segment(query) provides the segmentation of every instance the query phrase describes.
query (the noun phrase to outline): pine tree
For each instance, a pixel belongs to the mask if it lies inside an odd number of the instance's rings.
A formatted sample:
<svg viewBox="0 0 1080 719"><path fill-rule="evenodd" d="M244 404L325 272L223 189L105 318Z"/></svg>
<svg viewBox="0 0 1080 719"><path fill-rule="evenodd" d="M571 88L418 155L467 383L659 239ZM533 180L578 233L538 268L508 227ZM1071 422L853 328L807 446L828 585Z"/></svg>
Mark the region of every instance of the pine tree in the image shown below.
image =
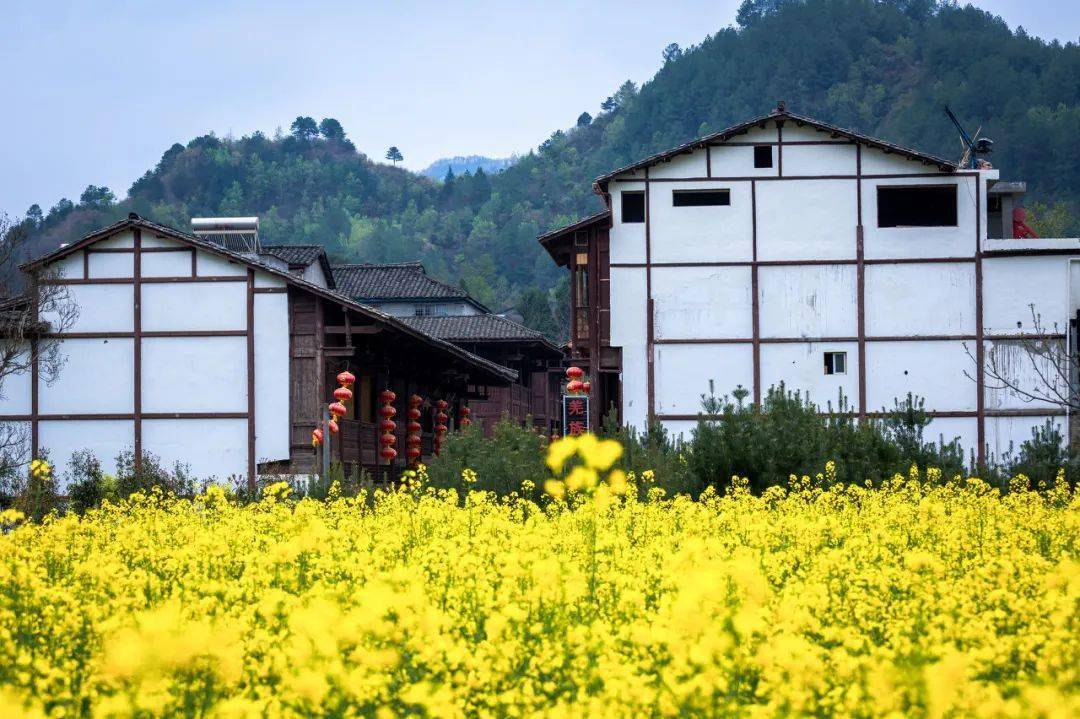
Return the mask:
<svg viewBox="0 0 1080 719"><path fill-rule="evenodd" d="M395 166L398 161L402 161L404 158L402 154L399 149L395 146L391 146L388 150L385 156L385 159L390 160Z"/></svg>

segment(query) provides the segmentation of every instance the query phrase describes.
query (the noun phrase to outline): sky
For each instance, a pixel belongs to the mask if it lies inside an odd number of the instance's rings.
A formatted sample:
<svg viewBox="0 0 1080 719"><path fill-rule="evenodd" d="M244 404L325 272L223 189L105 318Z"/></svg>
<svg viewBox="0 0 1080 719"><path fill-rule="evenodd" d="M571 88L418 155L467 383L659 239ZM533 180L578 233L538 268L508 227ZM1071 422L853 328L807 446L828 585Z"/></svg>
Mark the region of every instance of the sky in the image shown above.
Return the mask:
<svg viewBox="0 0 1080 719"><path fill-rule="evenodd" d="M297 115L338 118L359 150L380 159L391 144L402 149L407 167L419 170L440 157L474 154L500 157L533 149L556 129L571 126L581 111L592 111L627 78L641 84L659 69L662 48L673 41L685 47L732 23L740 0L565 0L487 2L480 0L361 0L312 3L185 0L180 2L0 0L0 85L5 111L0 114L0 212L21 217L33 202L47 210L63 196L76 200L87 184L106 185L122 198L135 178L154 166L169 146L212 131L220 137L286 128ZM1074 0L979 0L976 4L1043 38L1075 42L1080 34L1080 4Z"/></svg>

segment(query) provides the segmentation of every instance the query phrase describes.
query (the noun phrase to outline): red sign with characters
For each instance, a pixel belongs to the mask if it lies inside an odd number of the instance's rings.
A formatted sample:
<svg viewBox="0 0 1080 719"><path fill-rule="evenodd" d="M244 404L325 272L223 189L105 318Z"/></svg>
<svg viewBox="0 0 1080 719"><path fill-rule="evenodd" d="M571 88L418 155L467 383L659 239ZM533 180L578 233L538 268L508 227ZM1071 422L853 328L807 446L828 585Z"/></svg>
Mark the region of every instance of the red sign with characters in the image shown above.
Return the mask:
<svg viewBox="0 0 1080 719"><path fill-rule="evenodd" d="M563 420L564 434L572 436L586 433L590 431L589 416L589 397L578 395L563 395L562 399L563 407Z"/></svg>

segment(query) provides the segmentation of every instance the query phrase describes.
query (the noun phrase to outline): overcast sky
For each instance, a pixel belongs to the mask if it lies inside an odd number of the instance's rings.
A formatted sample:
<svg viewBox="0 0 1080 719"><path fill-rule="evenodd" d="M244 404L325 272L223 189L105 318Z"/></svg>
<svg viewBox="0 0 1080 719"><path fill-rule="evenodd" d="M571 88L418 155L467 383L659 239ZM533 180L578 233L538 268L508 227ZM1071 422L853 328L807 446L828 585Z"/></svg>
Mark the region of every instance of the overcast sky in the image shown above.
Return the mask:
<svg viewBox="0 0 1080 719"><path fill-rule="evenodd" d="M469 154L504 156L536 146L555 129L570 126L581 111L591 111L625 79L644 82L659 68L661 48L673 41L687 47L732 22L740 0L613 0L514 2L390 0L310 3L185 0L178 2L64 2L4 0L0 3L0 65L4 110L0 115L0 210L21 216L34 201L47 211L62 195L75 200L87 184L105 184L119 196L172 145L212 131L222 136L286 128L297 114L338 118L359 149L379 159L391 143L400 147L410 168L420 169L439 157ZM1074 0L982 0L976 3L1041 37L1074 42L1080 34L1080 4Z"/></svg>

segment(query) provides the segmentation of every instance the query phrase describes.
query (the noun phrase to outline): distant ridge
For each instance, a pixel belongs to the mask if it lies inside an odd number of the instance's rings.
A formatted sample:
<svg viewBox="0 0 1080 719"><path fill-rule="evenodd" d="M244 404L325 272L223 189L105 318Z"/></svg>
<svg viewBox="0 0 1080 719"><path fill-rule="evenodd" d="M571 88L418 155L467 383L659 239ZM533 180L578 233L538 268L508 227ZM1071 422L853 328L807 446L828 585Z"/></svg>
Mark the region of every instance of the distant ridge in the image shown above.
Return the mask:
<svg viewBox="0 0 1080 719"><path fill-rule="evenodd" d="M467 171L472 173L481 168L488 174L495 174L514 164L519 159L515 156L504 158L492 158L476 155L458 156L450 158L440 158L419 173L435 180L443 180L449 168L456 175L460 175Z"/></svg>

